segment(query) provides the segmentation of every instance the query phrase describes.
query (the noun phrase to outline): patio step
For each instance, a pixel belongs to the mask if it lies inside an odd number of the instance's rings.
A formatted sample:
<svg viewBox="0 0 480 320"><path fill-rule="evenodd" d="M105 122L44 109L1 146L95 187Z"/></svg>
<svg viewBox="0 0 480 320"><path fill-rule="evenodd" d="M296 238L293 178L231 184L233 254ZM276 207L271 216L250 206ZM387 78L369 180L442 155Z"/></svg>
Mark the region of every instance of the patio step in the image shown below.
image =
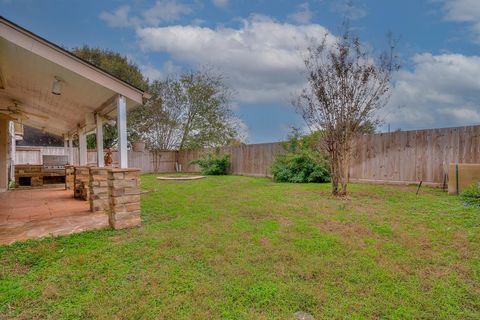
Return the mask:
<svg viewBox="0 0 480 320"><path fill-rule="evenodd" d="M56 236L73 234L89 230L100 229L109 227L108 217L105 213L97 214L89 213L91 214L74 215L70 216L58 217L48 219L23 222L16 222L1 224L0 227L0 245L10 244L16 241L41 238L49 236Z"/></svg>

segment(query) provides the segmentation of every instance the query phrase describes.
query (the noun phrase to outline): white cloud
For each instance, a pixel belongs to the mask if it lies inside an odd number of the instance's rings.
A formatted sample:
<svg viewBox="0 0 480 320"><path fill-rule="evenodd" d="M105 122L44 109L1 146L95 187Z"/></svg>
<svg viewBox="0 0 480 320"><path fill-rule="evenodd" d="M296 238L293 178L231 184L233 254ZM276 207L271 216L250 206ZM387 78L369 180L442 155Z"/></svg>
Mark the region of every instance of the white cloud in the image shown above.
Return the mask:
<svg viewBox="0 0 480 320"><path fill-rule="evenodd" d="M142 12L137 12L140 16L136 15L132 11L130 6L126 5L120 6L112 12L103 11L100 15L100 19L106 22L109 27L129 27L151 26L156 27L162 23L175 21L181 18L181 16L190 14L193 10L191 6L182 3L175 0L158 0L152 7Z"/></svg>
<svg viewBox="0 0 480 320"><path fill-rule="evenodd" d="M328 31L320 25L296 25L285 23L280 23L266 17L257 15L243 21L242 26L236 29L219 27L215 29L197 26L171 26L155 28L146 28L136 29L142 49L151 52L167 52L178 62L186 63L195 67L201 65L211 65L223 72L233 88L238 92L237 97L240 102L263 102L288 103L292 93L304 85L304 78L301 72L303 65L299 50L307 47L310 43L309 39L315 37L320 38Z"/></svg>
<svg viewBox="0 0 480 320"><path fill-rule="evenodd" d="M182 15L186 15L192 13L192 7L188 5L179 2L175 0L158 0L153 7L149 9L144 11L142 15L148 25L153 26L157 26L163 22L172 22L178 20Z"/></svg>
<svg viewBox="0 0 480 320"><path fill-rule="evenodd" d="M228 5L229 1L230 0L212 0L212 3L216 6L222 8L226 7Z"/></svg>
<svg viewBox="0 0 480 320"><path fill-rule="evenodd" d="M157 67L150 63L142 65L140 65L140 69L144 76L151 81L164 79L168 76L177 74L181 72L181 67L174 64L172 61L168 60L163 64L161 68L157 68Z"/></svg>
<svg viewBox="0 0 480 320"><path fill-rule="evenodd" d="M447 15L446 18L453 21L474 22L479 22L480 12L480 1L476 0L445 0L445 4L444 4Z"/></svg>
<svg viewBox="0 0 480 320"><path fill-rule="evenodd" d="M140 69L143 75L151 81L158 80L162 79L164 76L163 72L152 64L150 63L149 63L145 65L140 65Z"/></svg>
<svg viewBox="0 0 480 320"><path fill-rule="evenodd" d="M179 72L179 65L196 68L203 65L211 66L223 73L230 86L237 92L236 102L259 105L263 103L288 105L292 95L305 85L302 58L300 52L309 45L312 38L321 38L328 30L317 24L301 24L283 23L264 16L255 15L242 21L239 27L203 27L199 25L175 25L160 27L147 27L138 24L135 29L141 49L152 56L157 53L170 55L171 60L159 68L151 64L142 65L142 72L151 79L160 79L170 74ZM413 70L402 70L395 76L391 100L383 112L384 120L392 125L392 129L400 128L406 129L464 125L480 123L480 56L467 56L459 54L434 55L426 53L413 56ZM452 11L448 19L472 19L468 12ZM123 12L128 16L128 9L116 14L122 16ZM239 108L234 104L233 109Z"/></svg>
<svg viewBox="0 0 480 320"><path fill-rule="evenodd" d="M135 25L137 21L135 18L130 18L130 7L127 5L121 6L112 12L113 13L107 12L101 12L100 18L106 22L108 26L113 27L129 27Z"/></svg>
<svg viewBox="0 0 480 320"><path fill-rule="evenodd" d="M400 128L404 129L415 128L425 128L449 126L457 126L480 123L480 76L480 56L466 56L459 54L432 55L427 53L417 55L413 58L414 66L414 71L402 71L397 75L391 99L385 111L385 121L392 124L392 128Z"/></svg>
<svg viewBox="0 0 480 320"><path fill-rule="evenodd" d="M472 24L471 31L475 34L476 40L480 42L480 0L444 0L444 9L446 13L446 19L450 21L463 22Z"/></svg>
<svg viewBox="0 0 480 320"><path fill-rule="evenodd" d="M288 20L298 24L308 24L310 23L314 13L310 10L309 4L306 2L307 3L300 4L297 11L293 13L288 16Z"/></svg>

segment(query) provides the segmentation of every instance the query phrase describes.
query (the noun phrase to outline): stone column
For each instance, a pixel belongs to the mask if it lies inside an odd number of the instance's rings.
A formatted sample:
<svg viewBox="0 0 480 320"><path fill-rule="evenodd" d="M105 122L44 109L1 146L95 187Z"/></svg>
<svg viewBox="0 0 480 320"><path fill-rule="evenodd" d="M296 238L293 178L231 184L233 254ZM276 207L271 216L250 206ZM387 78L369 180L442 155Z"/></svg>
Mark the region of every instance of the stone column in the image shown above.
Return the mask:
<svg viewBox="0 0 480 320"><path fill-rule="evenodd" d="M72 190L74 187L74 166L70 165L66 165L65 168L65 188L69 190Z"/></svg>
<svg viewBox="0 0 480 320"><path fill-rule="evenodd" d="M140 169L126 168L114 168L108 170L108 182L110 209L109 216L109 221L112 228L117 229L141 226L140 211L140 194L139 177Z"/></svg>
<svg viewBox="0 0 480 320"><path fill-rule="evenodd" d="M96 167L92 167L90 170L90 179L89 184L90 198L89 196L90 204L90 210L94 213L102 213L109 214L110 208L109 196L108 173L109 169L105 168Z"/></svg>
<svg viewBox="0 0 480 320"><path fill-rule="evenodd" d="M89 190L90 172L90 168L86 166L78 166L74 168L74 197L77 198L84 200L89 200Z"/></svg>

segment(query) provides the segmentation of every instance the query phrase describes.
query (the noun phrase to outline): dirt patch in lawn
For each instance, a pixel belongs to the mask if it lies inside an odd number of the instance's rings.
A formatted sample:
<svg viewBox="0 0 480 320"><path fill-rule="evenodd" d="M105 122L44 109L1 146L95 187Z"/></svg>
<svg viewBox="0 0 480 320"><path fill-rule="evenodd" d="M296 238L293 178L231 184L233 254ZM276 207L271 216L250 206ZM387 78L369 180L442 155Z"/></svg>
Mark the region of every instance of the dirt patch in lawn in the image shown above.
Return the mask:
<svg viewBox="0 0 480 320"><path fill-rule="evenodd" d="M338 234L347 237L351 237L352 235L358 237L358 236L363 237L371 237L374 235L373 231L369 228L359 223L345 223L337 221L331 220L326 220L318 225L320 231Z"/></svg>

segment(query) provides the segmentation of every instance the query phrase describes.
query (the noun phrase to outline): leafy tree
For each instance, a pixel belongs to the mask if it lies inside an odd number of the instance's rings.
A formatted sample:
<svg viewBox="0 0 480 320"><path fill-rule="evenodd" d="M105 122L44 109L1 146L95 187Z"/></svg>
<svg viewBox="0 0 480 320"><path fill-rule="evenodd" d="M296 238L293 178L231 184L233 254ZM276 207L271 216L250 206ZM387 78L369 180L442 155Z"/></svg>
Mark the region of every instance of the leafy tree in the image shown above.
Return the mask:
<svg viewBox="0 0 480 320"><path fill-rule="evenodd" d="M116 52L107 49L95 48L84 45L86 46L74 48L71 51L73 54L86 61L130 84L133 86L145 91L148 86L148 81L144 77L139 68L136 64L128 60L128 58Z"/></svg>
<svg viewBox="0 0 480 320"><path fill-rule="evenodd" d="M148 90L152 97L145 105L131 114L130 136L142 139L150 150L183 149L214 147L226 145L238 138L240 130L239 123L230 109L231 91L224 83L221 76L210 71L201 71L187 72L176 78L171 78L152 82Z"/></svg>
<svg viewBox="0 0 480 320"><path fill-rule="evenodd" d="M176 80L170 78L163 81L153 81L149 86L148 91L151 97L143 106L130 113L130 125L128 128L131 140L141 140L146 143L146 147L150 150L172 150L177 148L180 142L181 136L182 108L181 110L183 96L180 94L181 88L180 83Z"/></svg>
<svg viewBox="0 0 480 320"><path fill-rule="evenodd" d="M375 58L361 43L358 37L345 28L343 35L334 39L332 44L331 37L325 36L321 42L309 48L304 61L308 85L293 103L311 129L322 132L322 149L328 152L332 185L332 195L346 195L349 178L349 170L352 153L352 143L356 137L370 127L374 127L378 124L377 111L387 103L389 95L391 74L399 68L394 53L395 46L392 41L388 51Z"/></svg>
<svg viewBox="0 0 480 320"><path fill-rule="evenodd" d="M92 64L119 78L137 88L145 91L148 87L148 80L145 79L138 66L119 53L109 50L97 48L94 48L87 46L74 48L70 51L80 58L87 61ZM106 148L114 146L117 140L117 131L116 126L105 123L103 126L104 136L104 145ZM96 145L95 135L89 135L87 138L87 147L93 149Z"/></svg>
<svg viewBox="0 0 480 320"><path fill-rule="evenodd" d="M178 100L183 102L182 111L182 133L179 146L179 150L186 149L213 147L222 146L227 144L238 136L238 128L236 125L235 119L230 107L232 92L225 84L222 76L206 69L202 71L188 72L181 75L179 81L181 85L182 89L183 98Z"/></svg>
<svg viewBox="0 0 480 320"><path fill-rule="evenodd" d="M137 66L125 57L113 51L85 46L71 50L74 54L136 87L149 92L153 96L145 105L129 113L128 118L129 141L141 140L145 142L148 148L153 151L169 149L177 149L213 147L225 145L232 141L239 140L241 129L239 120L235 118L230 107L232 92L224 83L222 76L209 70L195 71L183 73L179 77L150 83L145 79ZM117 136L116 127L104 123L104 146L109 147L115 145ZM95 148L95 135L88 135L87 140L88 148Z"/></svg>

